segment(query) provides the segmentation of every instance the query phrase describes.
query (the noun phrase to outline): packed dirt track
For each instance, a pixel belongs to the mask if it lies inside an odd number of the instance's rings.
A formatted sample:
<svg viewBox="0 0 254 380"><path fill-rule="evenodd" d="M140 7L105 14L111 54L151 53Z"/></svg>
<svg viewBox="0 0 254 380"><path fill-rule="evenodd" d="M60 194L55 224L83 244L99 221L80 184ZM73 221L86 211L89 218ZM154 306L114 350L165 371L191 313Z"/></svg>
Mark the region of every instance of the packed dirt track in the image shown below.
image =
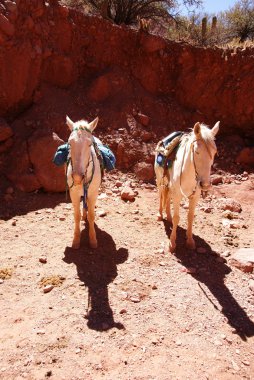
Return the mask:
<svg viewBox="0 0 254 380"><path fill-rule="evenodd" d="M65 194L52 194L40 192L28 194L15 192L11 203L1 205L1 254L0 258L1 290L0 306L1 310L1 378L6 379L144 379L253 379L254 302L252 273L244 273L230 264L230 258L238 248L253 246L253 176L249 175L247 180L215 186L211 195L201 200L197 209L194 229L197 251L188 251L185 247L186 217L185 201L182 205L180 226L178 230L176 254L168 253L168 236L171 227L166 221L158 222L156 218L158 200L155 186L138 181L132 176L119 172L113 172L104 179L102 189L98 199L96 225L99 246L95 251L89 248L87 229L83 228L80 250L70 249L73 232L73 220L71 204ZM220 200L233 198L241 204L242 210L237 219L238 227L234 230L223 224L223 212L220 208ZM133 188L136 195L134 203L121 200L119 188L126 183Z"/></svg>

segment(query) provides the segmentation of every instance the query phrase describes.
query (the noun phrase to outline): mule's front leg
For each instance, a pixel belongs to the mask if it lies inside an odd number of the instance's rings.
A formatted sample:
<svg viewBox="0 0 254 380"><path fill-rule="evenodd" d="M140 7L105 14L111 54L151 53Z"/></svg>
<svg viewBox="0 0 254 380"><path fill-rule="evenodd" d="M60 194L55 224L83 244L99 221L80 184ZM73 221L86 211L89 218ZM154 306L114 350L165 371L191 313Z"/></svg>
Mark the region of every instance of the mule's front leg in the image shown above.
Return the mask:
<svg viewBox="0 0 254 380"><path fill-rule="evenodd" d="M79 249L80 245L80 235L81 237L80 226L81 215L80 208L80 197L76 194L74 194L71 190L70 195L74 210L74 224L75 222L74 231L74 235L72 244L72 248L75 249Z"/></svg>
<svg viewBox="0 0 254 380"><path fill-rule="evenodd" d="M94 224L95 218L95 204L96 200L97 199L88 201L88 214L89 230L89 237L90 247L94 249L97 248L98 244L97 243L96 233Z"/></svg>
<svg viewBox="0 0 254 380"><path fill-rule="evenodd" d="M186 234L187 238L187 240L186 244L189 249L193 249L193 251L196 247L195 240L194 242L192 230L194 217L195 209L196 206L199 198L199 196L194 196L196 197L192 197L189 201L188 220L188 225Z"/></svg>
<svg viewBox="0 0 254 380"><path fill-rule="evenodd" d="M172 230L170 237L169 249L171 253L175 252L176 244L176 233L178 224L180 219L179 214L180 203L180 199L174 199L173 197L173 216L172 221L173 225Z"/></svg>

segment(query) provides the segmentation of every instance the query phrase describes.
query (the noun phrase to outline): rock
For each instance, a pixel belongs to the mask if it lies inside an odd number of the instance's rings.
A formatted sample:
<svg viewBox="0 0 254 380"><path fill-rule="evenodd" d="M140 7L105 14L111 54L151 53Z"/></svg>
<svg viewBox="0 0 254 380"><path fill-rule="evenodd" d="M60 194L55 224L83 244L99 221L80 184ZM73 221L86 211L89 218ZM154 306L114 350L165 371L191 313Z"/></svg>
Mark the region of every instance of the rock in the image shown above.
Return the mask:
<svg viewBox="0 0 254 380"><path fill-rule="evenodd" d="M238 156L237 155L236 162L242 164L254 165L254 150L253 146L252 148L247 147L247 148L242 149Z"/></svg>
<svg viewBox="0 0 254 380"><path fill-rule="evenodd" d="M54 285L48 285L43 288L43 292L46 293L50 292L54 287Z"/></svg>
<svg viewBox="0 0 254 380"><path fill-rule="evenodd" d="M252 278L249 282L249 287L254 293L254 281Z"/></svg>
<svg viewBox="0 0 254 380"><path fill-rule="evenodd" d="M135 165L134 169L135 175L136 173L137 178L143 181L149 181L153 179L154 177L154 168L152 164L147 163L143 162L140 162Z"/></svg>
<svg viewBox="0 0 254 380"><path fill-rule="evenodd" d="M122 189L121 194L121 199L125 201L134 201L135 199L135 194L133 190L128 186L126 186Z"/></svg>
<svg viewBox="0 0 254 380"><path fill-rule="evenodd" d="M59 145L63 144L63 140L62 140L54 133L40 132L40 129L38 132L34 133L28 141L29 156L38 180L40 184L40 187L43 187L45 191L56 192L63 192L66 188L65 169L64 165L59 167L55 165L52 161L57 148Z"/></svg>
<svg viewBox="0 0 254 380"><path fill-rule="evenodd" d="M11 37L12 36L13 36L15 32L15 28L13 24L9 21L7 17L0 13L0 30L5 34Z"/></svg>
<svg viewBox="0 0 254 380"><path fill-rule="evenodd" d="M4 119L0 118L0 142L2 142L10 138L13 134L13 132L11 128L6 122Z"/></svg>
<svg viewBox="0 0 254 380"><path fill-rule="evenodd" d="M254 248L240 248L231 256L230 263L236 267L244 272L252 273L254 268Z"/></svg>
<svg viewBox="0 0 254 380"><path fill-rule="evenodd" d="M219 198L218 201L222 210L229 210L233 212L238 212L239 214L242 210L241 204L233 199L231 198L226 199L224 198Z"/></svg>
<svg viewBox="0 0 254 380"><path fill-rule="evenodd" d="M150 122L150 118L146 115L141 113L138 113L135 117L138 122L144 126L148 126Z"/></svg>
<svg viewBox="0 0 254 380"><path fill-rule="evenodd" d="M132 296L131 295L130 300L135 303L139 303L141 301L139 297L137 296Z"/></svg>
<svg viewBox="0 0 254 380"><path fill-rule="evenodd" d="M223 183L223 177L220 175L211 175L211 181L212 185L217 185Z"/></svg>
<svg viewBox="0 0 254 380"><path fill-rule="evenodd" d="M140 137L143 142L147 142L151 140L152 136L152 133L148 131L142 131L140 135ZM152 161L154 161L154 158L152 158Z"/></svg>
<svg viewBox="0 0 254 380"><path fill-rule="evenodd" d="M115 185L117 188L122 187L123 183L121 181L117 180L115 183Z"/></svg>
<svg viewBox="0 0 254 380"><path fill-rule="evenodd" d="M224 252L220 255L223 257L229 257L231 255L230 250L229 252L228 250Z"/></svg>
<svg viewBox="0 0 254 380"><path fill-rule="evenodd" d="M126 314L127 312L127 310L125 309L121 309L119 313L122 314Z"/></svg>
<svg viewBox="0 0 254 380"><path fill-rule="evenodd" d="M39 258L39 262L40 262L44 264L48 263L47 262L47 258L45 257L41 257Z"/></svg>
<svg viewBox="0 0 254 380"><path fill-rule="evenodd" d="M107 215L107 212L105 210L101 210L97 212L97 214L99 217L103 217Z"/></svg>

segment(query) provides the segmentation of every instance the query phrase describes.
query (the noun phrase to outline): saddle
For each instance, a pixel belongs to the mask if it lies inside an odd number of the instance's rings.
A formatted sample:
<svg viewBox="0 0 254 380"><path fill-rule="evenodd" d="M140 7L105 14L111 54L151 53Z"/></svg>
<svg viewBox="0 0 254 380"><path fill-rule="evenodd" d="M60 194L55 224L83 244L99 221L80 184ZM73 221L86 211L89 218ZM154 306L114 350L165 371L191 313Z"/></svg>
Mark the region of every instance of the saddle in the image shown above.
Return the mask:
<svg viewBox="0 0 254 380"><path fill-rule="evenodd" d="M155 150L158 154L157 155L156 162L159 166L164 168L164 172L171 167L176 155L178 147L179 147L184 132L178 131L172 133L158 143Z"/></svg>

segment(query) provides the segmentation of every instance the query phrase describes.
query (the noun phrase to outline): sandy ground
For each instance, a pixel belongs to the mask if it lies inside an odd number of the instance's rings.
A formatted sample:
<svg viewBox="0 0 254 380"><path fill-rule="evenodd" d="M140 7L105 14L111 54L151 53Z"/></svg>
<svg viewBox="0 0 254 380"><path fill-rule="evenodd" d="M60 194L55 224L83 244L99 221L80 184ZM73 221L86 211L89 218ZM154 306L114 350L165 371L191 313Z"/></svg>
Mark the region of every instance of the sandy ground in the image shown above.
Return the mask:
<svg viewBox="0 0 254 380"><path fill-rule="evenodd" d="M107 214L96 218L99 247L93 251L89 248L86 228L82 232L81 248L76 251L70 248L73 230L73 219L70 199L63 194L15 194L11 203L2 202L0 226L1 240L0 270L4 278L0 284L1 331L0 362L0 379L12 379L115 379L125 380L216 379L254 379L254 294L250 287L254 274L245 273L231 266L229 258L239 247L254 247L253 182L249 181L216 186L213 191L213 196L200 201L194 225L194 233L198 251L189 251L185 248L186 208L182 206L176 254L168 253L168 239L170 224L156 221L157 207L157 192L154 186L139 183L133 179L132 184L139 193L134 203L123 202L114 187L116 180L127 181L127 174L113 173L105 178L97 206L97 214ZM222 224L222 213L218 205L219 197L232 197L241 203L243 210L239 217L240 228L230 229ZM56 283L51 291L44 293L43 284Z"/></svg>

